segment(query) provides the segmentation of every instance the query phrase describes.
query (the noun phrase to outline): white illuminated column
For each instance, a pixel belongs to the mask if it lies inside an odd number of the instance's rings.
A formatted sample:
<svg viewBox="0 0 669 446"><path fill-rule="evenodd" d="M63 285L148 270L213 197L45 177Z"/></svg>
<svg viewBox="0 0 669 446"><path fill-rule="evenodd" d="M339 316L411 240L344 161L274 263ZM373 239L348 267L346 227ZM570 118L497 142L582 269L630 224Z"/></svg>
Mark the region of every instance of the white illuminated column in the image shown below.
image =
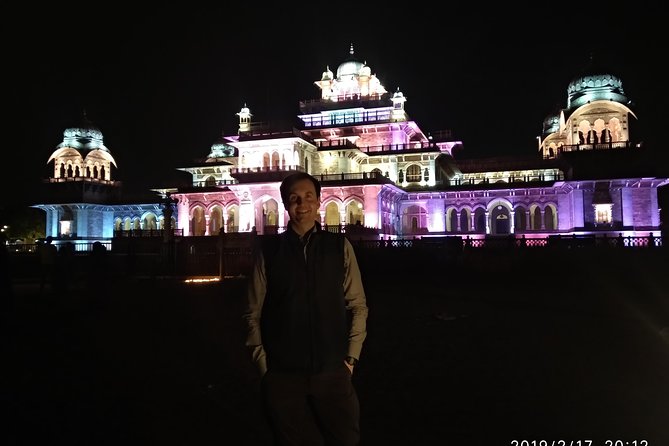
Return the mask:
<svg viewBox="0 0 669 446"><path fill-rule="evenodd" d="M234 190L239 199L238 227L237 232L250 232L255 224L255 212L252 195L248 189ZM255 229L259 231L259 228Z"/></svg>
<svg viewBox="0 0 669 446"><path fill-rule="evenodd" d="M184 236L188 235L190 230L189 209L189 203L188 198L184 195L173 195L174 198L178 199L177 207L178 221L178 228L182 229Z"/></svg>
<svg viewBox="0 0 669 446"><path fill-rule="evenodd" d="M277 201L278 213L278 226L281 227L285 227L287 223L286 220L285 216L286 212L285 207L280 197Z"/></svg>
<svg viewBox="0 0 669 446"><path fill-rule="evenodd" d="M381 229L381 221L379 217L380 201L379 194L381 187L377 185L369 185L363 187L364 199L363 211L364 213L364 226L371 228Z"/></svg>

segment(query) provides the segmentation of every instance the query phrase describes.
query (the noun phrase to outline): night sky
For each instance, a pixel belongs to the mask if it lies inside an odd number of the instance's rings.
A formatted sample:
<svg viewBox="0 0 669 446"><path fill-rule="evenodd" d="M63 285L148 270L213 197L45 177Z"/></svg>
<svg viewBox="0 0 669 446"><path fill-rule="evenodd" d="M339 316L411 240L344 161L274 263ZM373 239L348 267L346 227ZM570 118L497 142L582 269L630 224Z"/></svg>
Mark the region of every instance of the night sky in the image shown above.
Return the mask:
<svg viewBox="0 0 669 446"><path fill-rule="evenodd" d="M607 6L603 12L587 11L573 17L556 15L560 11L514 11L525 16L505 21L501 10L479 16L447 7L442 11L419 7L370 11L353 2L345 11L334 4L308 6L309 12L292 11L287 7L262 8L259 3L239 12L224 8L187 10L162 6L160 10L136 9L43 9L38 19L22 12L4 32L9 61L4 67L10 83L5 84L12 127L6 130L5 154L16 168L3 177L3 187L15 189L17 179L27 190L46 176L45 163L67 128L80 122L83 111L100 130L119 168L115 175L129 188L155 187L180 178L174 169L206 156L212 143L222 134L236 134L238 110L247 103L256 121L289 122L298 114L298 100L319 98L319 89L314 85L328 65L333 72L348 56L349 44L354 44L356 59L367 63L389 92L399 88L408 99L404 108L425 132L449 128L464 145L463 157L534 153L544 117L566 106L566 86L587 64L590 54L622 79L625 92L634 102L648 145L660 155L658 126L664 109L666 71L660 70L667 47L662 30L648 23L660 10L629 13ZM29 195L20 193L9 201Z"/></svg>

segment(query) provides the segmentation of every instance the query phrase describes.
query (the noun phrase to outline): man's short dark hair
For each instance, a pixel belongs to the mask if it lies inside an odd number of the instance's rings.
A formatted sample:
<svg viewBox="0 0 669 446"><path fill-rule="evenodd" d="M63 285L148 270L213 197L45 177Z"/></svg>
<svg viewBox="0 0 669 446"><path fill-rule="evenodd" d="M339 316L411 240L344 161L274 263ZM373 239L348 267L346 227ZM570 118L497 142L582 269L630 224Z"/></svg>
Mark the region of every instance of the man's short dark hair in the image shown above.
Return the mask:
<svg viewBox="0 0 669 446"><path fill-rule="evenodd" d="M305 172L298 172L288 176L284 178L280 186L280 193L283 203L286 204L289 202L290 191L294 184L301 180L308 179L313 183L317 197L320 198L321 188L320 182L316 178Z"/></svg>

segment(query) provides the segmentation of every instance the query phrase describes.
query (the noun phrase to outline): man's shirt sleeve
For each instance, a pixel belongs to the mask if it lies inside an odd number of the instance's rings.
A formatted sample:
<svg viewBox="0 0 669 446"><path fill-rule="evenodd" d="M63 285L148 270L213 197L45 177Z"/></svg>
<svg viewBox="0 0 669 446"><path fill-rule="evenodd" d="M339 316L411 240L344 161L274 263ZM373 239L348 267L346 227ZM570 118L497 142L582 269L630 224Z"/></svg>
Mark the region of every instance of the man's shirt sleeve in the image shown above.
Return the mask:
<svg viewBox="0 0 669 446"><path fill-rule="evenodd" d="M356 256L353 248L349 240L344 238L344 260L345 264L344 285L344 293L347 307L352 313L352 320L349 335L349 340L348 355L353 357L359 360L363 343L366 337L366 322L368 313L368 309L360 272Z"/></svg>
<svg viewBox="0 0 669 446"><path fill-rule="evenodd" d="M243 316L247 325L247 336L245 344L251 353L253 363L255 364L262 376L267 370L266 357L262 342L260 326L260 318L265 297L266 289L266 281L264 261L262 250L258 249L256 252L247 291L247 305Z"/></svg>

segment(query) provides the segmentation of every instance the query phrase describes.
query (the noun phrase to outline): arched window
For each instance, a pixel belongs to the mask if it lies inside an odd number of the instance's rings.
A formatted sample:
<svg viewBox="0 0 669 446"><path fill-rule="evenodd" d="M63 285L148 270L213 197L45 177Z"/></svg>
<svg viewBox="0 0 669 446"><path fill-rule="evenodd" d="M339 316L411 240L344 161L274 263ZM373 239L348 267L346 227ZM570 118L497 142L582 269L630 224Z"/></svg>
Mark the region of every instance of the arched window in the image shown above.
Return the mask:
<svg viewBox="0 0 669 446"><path fill-rule="evenodd" d="M143 229L148 230L153 230L157 229L157 220L155 215L151 213L148 214L144 216Z"/></svg>
<svg viewBox="0 0 669 446"><path fill-rule="evenodd" d="M325 209L325 224L328 226L335 226L338 228L341 223L341 219L338 205L334 202L330 202Z"/></svg>
<svg viewBox="0 0 669 446"><path fill-rule="evenodd" d="M222 226L222 220L223 222L222 214L222 210L217 206L212 208L210 212L209 227L209 235L218 235Z"/></svg>
<svg viewBox="0 0 669 446"><path fill-rule="evenodd" d="M541 230L541 217L542 219L540 207L536 206L533 211L532 214L532 229L535 230Z"/></svg>
<svg viewBox="0 0 669 446"><path fill-rule="evenodd" d="M200 207L193 208L192 216L191 225L192 236L201 236L205 235L205 225L206 227L205 214L204 209Z"/></svg>
<svg viewBox="0 0 669 446"><path fill-rule="evenodd" d="M468 210L463 208L460 212L460 232L469 232L470 228L469 229L470 223L470 215Z"/></svg>
<svg viewBox="0 0 669 446"><path fill-rule="evenodd" d="M457 230L457 213L455 209L452 208L447 211L446 224L446 231L449 232L456 232Z"/></svg>
<svg viewBox="0 0 669 446"><path fill-rule="evenodd" d="M239 213L238 212L238 205L233 205L229 207L227 213L228 217L227 222L226 232L237 232L239 223L238 218Z"/></svg>
<svg viewBox="0 0 669 446"><path fill-rule="evenodd" d="M277 202L273 199L268 199L262 206L263 214L262 219L263 217L263 234L277 233L278 229L278 215L279 211Z"/></svg>
<svg viewBox="0 0 669 446"><path fill-rule="evenodd" d="M527 223L526 212L525 207L519 206L515 208L514 215L514 225L515 231L525 231L527 228Z"/></svg>
<svg viewBox="0 0 669 446"><path fill-rule="evenodd" d="M547 205L545 208L544 213L544 225L546 230L552 230L556 229L556 214L553 207L551 205Z"/></svg>
<svg viewBox="0 0 669 446"><path fill-rule="evenodd" d="M623 136L622 133L622 127L619 119L614 117L610 119L608 124L608 128L610 132L611 142L616 142L621 141Z"/></svg>
<svg viewBox="0 0 669 446"><path fill-rule="evenodd" d="M427 212L425 208L417 205L412 205L405 209L402 216L402 222L403 232L408 234L417 233L422 233L427 232Z"/></svg>
<svg viewBox="0 0 669 446"><path fill-rule="evenodd" d="M480 208L477 208L475 212L475 231L479 233L485 233L486 229L485 213L484 209Z"/></svg>
<svg viewBox="0 0 669 446"><path fill-rule="evenodd" d="M363 204L357 200L353 200L347 205L346 210L346 224L359 224L364 225Z"/></svg>
<svg viewBox="0 0 669 446"><path fill-rule="evenodd" d="M406 181L409 182L420 182L421 180L421 171L420 166L416 165L412 165L407 168Z"/></svg>

